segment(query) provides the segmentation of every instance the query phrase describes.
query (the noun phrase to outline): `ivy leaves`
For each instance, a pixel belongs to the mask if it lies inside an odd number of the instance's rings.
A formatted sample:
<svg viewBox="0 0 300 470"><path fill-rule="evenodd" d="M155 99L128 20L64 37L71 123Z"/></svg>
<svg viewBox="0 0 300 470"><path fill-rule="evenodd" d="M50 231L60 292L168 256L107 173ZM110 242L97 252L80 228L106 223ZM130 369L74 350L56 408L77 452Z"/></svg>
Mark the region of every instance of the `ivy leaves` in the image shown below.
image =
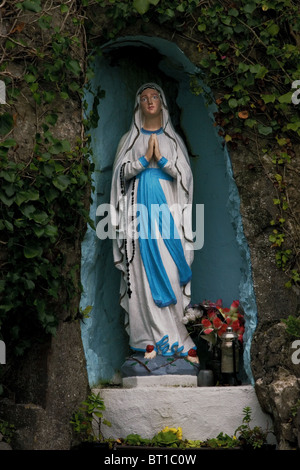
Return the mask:
<svg viewBox="0 0 300 470"><path fill-rule="evenodd" d="M68 197L72 195L71 203L74 207L76 191L82 189L89 179L86 175L74 175L78 174L77 162L72 163L73 168L69 170L71 174L64 174L65 169L63 165L57 163L54 159L50 159L45 162L38 156L27 169L25 165L2 161L0 167L0 178L1 182L0 197L2 204L1 210L0 229L5 227L14 234L14 240L10 237L6 241L13 249L15 245L22 247L26 258L32 258L40 255L49 248L49 246L57 241L58 237L66 237L65 232L69 234L74 223L75 212L70 220L57 207L63 205L64 209L68 202ZM83 205L78 199L78 213L83 214ZM71 226L64 227L64 221L68 221Z"/></svg>
<svg viewBox="0 0 300 470"><path fill-rule="evenodd" d="M43 158L36 155L29 167L24 164L19 164L3 159L0 164L0 239L6 250L6 260L2 264L0 322L8 315L17 315L21 298L24 319L30 324L37 321L46 333L54 333L58 321L50 307L61 296L61 289L65 286L66 291L75 292L78 288L73 283L71 276L64 273L64 255L60 248L60 242L67 243L69 239L72 246L75 239L81 238L83 227L80 221L89 218L82 200L82 191L88 182L88 177L85 173L80 158L65 154L65 159L57 160L49 154ZM73 288L66 287L70 281ZM68 306L61 304L62 310ZM61 162L66 161L68 166Z"/></svg>
<svg viewBox="0 0 300 470"><path fill-rule="evenodd" d="M239 5L233 8L222 2L208 6L203 6L197 20L201 36L198 47L202 57L198 63L205 73L207 82L214 90L223 91L222 95L216 100L218 111L215 116L225 141L235 148L246 133L255 141L260 138L264 138L267 146L264 150L266 156L274 166L273 173L269 175L279 196L273 199L278 209L276 220L271 221L272 231L269 239L275 251L275 259L277 266L289 276L287 287L299 284L299 268L296 255L290 247L299 245L297 240L289 239L288 216L295 217L290 213L288 188L285 183L287 166L294 156L291 140L299 141L300 133L300 116L297 108L292 105L293 90L291 90L292 83L299 78L300 51L294 43L300 29L300 17L296 6L288 0L273 1L255 0L242 0ZM249 143L248 135L245 140Z"/></svg>
<svg viewBox="0 0 300 470"><path fill-rule="evenodd" d="M13 116L7 112L2 113L4 114L0 114L0 137L4 137L5 136L12 130L13 126ZM8 145L7 142L6 145Z"/></svg>
<svg viewBox="0 0 300 470"><path fill-rule="evenodd" d="M16 4L17 8L33 12L38 13L42 10L41 1L42 0L25 0Z"/></svg>
<svg viewBox="0 0 300 470"><path fill-rule="evenodd" d="M155 5L156 6L159 2L161 0L133 0L133 6L135 10L139 13L143 15L144 14L148 11L151 5Z"/></svg>
<svg viewBox="0 0 300 470"><path fill-rule="evenodd" d="M7 17L21 17L22 13L32 12L26 24L16 21L11 37L7 39L3 48L3 64L18 62L19 54L26 52L22 73L14 82L4 75L8 99L6 107L0 112L0 242L2 249L0 260L0 337L4 335L6 343L12 353L21 354L33 339L41 339L44 333L55 334L58 323L58 316L68 311L70 317L76 317L76 313L69 312L73 297L80 292L78 265L68 261L68 250L74 252L74 247L82 238L87 223L91 223L86 205L86 189L90 184L92 168L89 163L89 141L79 138L73 143L66 139L57 137L59 114L57 107L59 100L73 99L80 110L84 75L77 51L80 42L75 29L81 27L79 19L68 5L60 5L61 25L53 21L51 8L45 8L40 0L30 0L11 5ZM27 102L33 103L36 112L33 137L34 145L24 164L20 158L18 142L14 138L14 129L18 121L18 96L16 82L20 87ZM35 28L36 39L28 38L29 28ZM74 27L64 28L70 12L71 22ZM19 35L16 41L14 34Z"/></svg>
<svg viewBox="0 0 300 470"><path fill-rule="evenodd" d="M286 27L286 23L295 20L295 9L288 1L282 1L280 7L276 3L277 17L267 15L276 7L272 2L263 2L259 0L248 2L244 0L238 8L227 8L220 3L209 7L203 7L198 18L198 30L205 33L205 43L208 36L211 46L206 47L206 56L198 62L208 76L209 83L215 88L220 83L232 91L223 97L221 105L221 111L228 114L233 111L236 116L243 119L240 124L257 130L259 134L266 136L278 131L279 127L275 118L272 122L268 118L268 125L256 118L265 112L266 105L273 105L274 109L289 114L292 94L289 89L282 93L285 87L291 87L291 78L297 79L297 66L291 71L291 65L296 57L299 64L300 54L292 44L285 44L282 48L281 33ZM267 92L269 82L273 82L272 93ZM242 116L237 113L247 110ZM290 9L284 9L289 3ZM290 125L289 130L295 127Z"/></svg>

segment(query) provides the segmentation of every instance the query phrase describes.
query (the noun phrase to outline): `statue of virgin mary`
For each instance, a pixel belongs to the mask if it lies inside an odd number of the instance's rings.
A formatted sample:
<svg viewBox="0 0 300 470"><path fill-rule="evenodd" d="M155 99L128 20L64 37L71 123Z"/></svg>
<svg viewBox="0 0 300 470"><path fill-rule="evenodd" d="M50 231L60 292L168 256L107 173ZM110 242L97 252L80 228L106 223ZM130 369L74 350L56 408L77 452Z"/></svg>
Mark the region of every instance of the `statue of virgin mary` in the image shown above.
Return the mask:
<svg viewBox="0 0 300 470"><path fill-rule="evenodd" d="M113 231L113 253L115 265L121 272L120 302L125 311L125 327L130 339L129 343L132 350L144 353L144 357L151 359L157 355L184 357L195 364L199 362L195 345L182 322L185 307L190 303L191 264L193 260L193 250L191 222L191 208L193 192L193 179L186 147L172 125L164 93L160 86L154 83L146 83L137 91L131 128L122 138L118 147L113 167L111 202L113 210L111 220Z"/></svg>

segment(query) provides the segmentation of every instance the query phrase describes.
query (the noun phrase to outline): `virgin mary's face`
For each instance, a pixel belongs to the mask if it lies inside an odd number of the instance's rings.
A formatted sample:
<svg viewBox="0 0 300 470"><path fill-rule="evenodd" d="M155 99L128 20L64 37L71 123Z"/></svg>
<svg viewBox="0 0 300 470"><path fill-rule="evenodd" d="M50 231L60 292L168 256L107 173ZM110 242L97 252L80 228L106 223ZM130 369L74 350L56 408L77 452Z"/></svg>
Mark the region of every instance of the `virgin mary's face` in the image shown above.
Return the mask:
<svg viewBox="0 0 300 470"><path fill-rule="evenodd" d="M148 88L144 90L143 91L140 96L140 103L142 111L145 117L155 117L159 115L161 111L161 101L160 97L159 92L154 89Z"/></svg>

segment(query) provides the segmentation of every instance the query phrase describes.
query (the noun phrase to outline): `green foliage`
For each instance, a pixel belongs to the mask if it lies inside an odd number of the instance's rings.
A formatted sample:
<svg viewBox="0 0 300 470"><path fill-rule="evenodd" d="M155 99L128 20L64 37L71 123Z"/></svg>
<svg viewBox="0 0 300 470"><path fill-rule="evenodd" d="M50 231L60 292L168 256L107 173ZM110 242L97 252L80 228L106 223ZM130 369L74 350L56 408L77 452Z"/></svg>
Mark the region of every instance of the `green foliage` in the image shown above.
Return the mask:
<svg viewBox="0 0 300 470"><path fill-rule="evenodd" d="M59 152L54 149L66 147L65 143L57 141L46 152L33 156L30 165L24 163L16 164L3 155L0 164L1 187L0 192L0 218L1 242L4 246L6 256L1 265L0 291L1 295L0 320L5 326L8 345L14 344L16 353L20 354L35 330L37 335L41 327L46 333L55 334L58 319L54 313L54 302L59 300L60 308L67 311L70 301L76 293L80 292L80 287L72 269L65 270L66 258L61 246L72 245L76 239L81 239L83 232L82 219L88 220L88 214L82 199L82 192L88 183L88 177L85 173L86 167L80 147L74 152ZM60 159L55 157L59 153ZM63 289L64 296L60 295Z"/></svg>
<svg viewBox="0 0 300 470"><path fill-rule="evenodd" d="M299 244L299 233L288 229L289 224L294 222L294 215L289 203L289 189L286 183L287 167L296 156L291 142L300 142L300 111L292 103L292 83L300 77L300 58L299 41L300 19L298 6L291 0L272 1L258 0L252 1L242 0L232 5L222 1L202 6L197 19L200 34L199 43L199 51L202 57L199 62L200 66L205 73L205 81L221 96L216 101L219 107L215 120L221 127L220 133L232 148L236 148L240 142L257 147L258 139L265 139L267 145L265 153L273 164L273 174L268 176L273 180L274 188L278 195L273 201L279 212L275 220L271 221L273 229L269 239L275 251L276 265L288 275L287 287L299 285L299 262L296 248Z"/></svg>
<svg viewBox="0 0 300 470"><path fill-rule="evenodd" d="M208 447L212 449L221 448L231 448L238 447L240 443L235 436L232 437L221 432L216 438L208 439L204 441L187 439L183 439L178 436L178 434L171 430L163 430L154 435L151 439L142 438L139 434L129 434L123 441L124 445L170 448L188 449L204 447Z"/></svg>
<svg viewBox="0 0 300 470"><path fill-rule="evenodd" d="M231 448L238 447L239 445L239 440L238 442L235 436L230 436L227 434L222 432L218 434L216 438L207 439L204 443L203 445L204 445L213 449L220 448Z"/></svg>
<svg viewBox="0 0 300 470"><path fill-rule="evenodd" d="M286 327L286 332L292 336L299 338L300 338L300 317L296 317L291 315L289 315L287 319L282 319L281 321L286 324L287 328Z"/></svg>
<svg viewBox="0 0 300 470"><path fill-rule="evenodd" d="M268 432L263 431L258 425L250 429L251 415L251 408L246 406L243 410L244 418L243 416L242 424L238 427L233 436L221 432L214 438L209 438L205 440L197 440L183 439L181 427L179 429L166 427L161 431L154 435L152 439L144 439L138 434L130 434L122 441L126 445L157 447L162 447L186 449L199 448L203 447L213 449L227 449L238 448L242 446L253 449L261 448L267 441Z"/></svg>
<svg viewBox="0 0 300 470"><path fill-rule="evenodd" d="M127 445L134 446L150 446L151 444L151 439L142 438L139 434L135 434L134 433L127 435L128 436L124 439L124 443Z"/></svg>
<svg viewBox="0 0 300 470"><path fill-rule="evenodd" d="M133 6L136 11L141 14L145 14L149 9L151 5L156 5L158 4L160 0L133 0Z"/></svg>
<svg viewBox="0 0 300 470"><path fill-rule="evenodd" d="M70 422L72 425L75 432L82 441L101 442L103 441L103 435L101 430L102 424L109 426L111 426L111 423L103 418L103 412L105 409L104 400L99 396L101 395L92 393L88 397L81 405L78 410L74 413Z"/></svg>
<svg viewBox="0 0 300 470"><path fill-rule="evenodd" d="M261 427L259 426L250 427L250 423L252 419L251 415L252 411L250 407L245 407L243 410L244 416L241 425L236 429L235 434L243 445L254 449L258 449L262 447L267 441L268 431L263 431Z"/></svg>
<svg viewBox="0 0 300 470"><path fill-rule="evenodd" d="M300 407L300 399L298 399L296 403L291 407L291 414L292 418L296 417L298 415Z"/></svg>
<svg viewBox="0 0 300 470"><path fill-rule="evenodd" d="M180 447L181 443L182 440L179 438L177 434L170 430L165 432L161 431L152 438L152 442L154 446L165 447Z"/></svg>
<svg viewBox="0 0 300 470"><path fill-rule="evenodd" d="M224 92L218 102L219 106L219 112L218 116L224 129L233 125L233 120L239 130L238 134L246 127L264 137L274 136L281 137L291 121L295 116L295 111L291 105L291 87L293 80L299 79L299 64L300 52L290 35L290 44L287 39L287 33L289 28L297 34L300 27L300 19L297 6L288 0L273 2L240 0L234 7L224 2L214 2L211 6L203 5L200 10L198 18L198 29L202 34L199 48L203 53L199 63L205 74L209 85L215 89L220 85ZM292 136L298 138L300 134L297 128Z"/></svg>
<svg viewBox="0 0 300 470"><path fill-rule="evenodd" d="M86 119L78 137L72 141L57 137L61 125L59 105L63 101L77 103L79 110L82 105L83 88L85 77L90 75L89 63L83 64L77 52L82 34L81 8L68 3L60 5L60 25L56 19L56 7L46 6L39 0L12 2L6 6L2 20L10 34L2 39L2 54L0 74L6 85L7 104L0 107L0 240L2 251L0 262L0 338L4 338L8 351L8 360L21 354L35 341L43 341L46 335L55 335L59 319L83 319L89 312L80 312L74 300L81 292L79 273L79 260L73 256L74 248L79 246L88 223L92 225L87 205L90 191L93 166L90 162L90 140L85 135L91 125L96 125L96 117L91 121ZM19 100L29 104L35 117L32 123L32 135L15 138L14 132L18 124ZM32 137L32 148L26 149L27 155L20 155L20 146ZM15 74L7 71L9 64L16 64L22 72Z"/></svg>
<svg viewBox="0 0 300 470"><path fill-rule="evenodd" d="M0 419L0 434L1 434L4 441L8 443L10 443L14 435L15 429L14 425L8 423L7 421Z"/></svg>

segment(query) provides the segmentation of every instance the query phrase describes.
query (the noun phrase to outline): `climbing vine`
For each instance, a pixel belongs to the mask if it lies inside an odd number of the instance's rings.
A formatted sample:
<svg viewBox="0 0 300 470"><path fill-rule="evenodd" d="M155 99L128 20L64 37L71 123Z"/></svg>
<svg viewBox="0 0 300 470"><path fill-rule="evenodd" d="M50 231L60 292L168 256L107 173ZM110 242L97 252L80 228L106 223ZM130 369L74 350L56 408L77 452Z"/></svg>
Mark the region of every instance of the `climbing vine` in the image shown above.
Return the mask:
<svg viewBox="0 0 300 470"><path fill-rule="evenodd" d="M219 88L224 92L217 102L220 111L216 114L216 120L220 124L225 141L234 149L240 141L249 145L249 136L261 154L259 160L268 162L266 173L272 181L277 193L273 200L278 209L276 217L270 221L273 230L269 237L272 247L276 249L275 257L277 266L286 272L288 277L286 286L290 287L299 283L299 235L295 229L298 225L297 215L290 203L288 180L289 165L296 156L295 145L299 145L300 129L299 111L293 103L294 90L292 86L299 79L300 39L300 17L299 6L290 0L274 1L255 0L238 2L239 7L225 2L217 2L209 7L202 7L198 19L198 30L205 34L205 38L199 48L203 47L205 52L199 63L209 78L209 82L215 90ZM257 144L259 138L266 146L260 149Z"/></svg>
<svg viewBox="0 0 300 470"><path fill-rule="evenodd" d="M71 303L81 290L79 275L79 259L73 256L74 246L80 253L80 245L89 217L87 202L90 189L90 178L91 170L89 140L81 124L82 116L79 111L77 131L70 140L59 132L64 116L62 107L72 104L70 111L81 109L84 82L90 74L84 56L77 52L84 50L82 12L75 1L59 2L22 1L2 2L1 40L2 54L0 69L0 78L6 85L6 103L1 105L0 124L0 225L1 261L0 294L1 298L0 313L1 336L5 341L10 354L22 354L32 341L44 338L44 333L54 335L59 321L78 317L78 306Z"/></svg>
<svg viewBox="0 0 300 470"><path fill-rule="evenodd" d="M297 215L292 205L287 181L300 139L300 106L292 103L292 84L300 78L300 14L298 4L291 0L200 0L133 0L67 0L63 2L51 0L1 1L0 10L0 43L1 47L0 76L6 87L6 104L0 104L0 241L1 247L0 268L0 334L20 355L33 336L39 337L41 331L54 334L60 318L65 319L68 312L73 319L78 317L78 307L73 305L71 315L69 309L73 299L80 291L78 259L69 261L75 246L78 250L89 218L88 207L92 168L88 134L89 126L97 126L97 95L90 117L77 116L78 124L76 132L66 128L64 108L68 106L71 122L76 110L84 110L83 88L93 74L87 57L92 59L99 46L131 26L140 27L139 31L151 34L151 24L163 25L172 37L177 34L193 44L197 65L204 74L190 79L193 93L207 93L199 85L199 77L213 90L218 108L215 119L225 143L232 148L251 143L253 151L262 152L261 161L268 164L268 175L277 193L273 200L278 213L270 222L270 244L275 250L276 264L287 273L287 286L299 286L299 239ZM97 26L95 10L103 23ZM256 144L261 140L263 148Z"/></svg>

